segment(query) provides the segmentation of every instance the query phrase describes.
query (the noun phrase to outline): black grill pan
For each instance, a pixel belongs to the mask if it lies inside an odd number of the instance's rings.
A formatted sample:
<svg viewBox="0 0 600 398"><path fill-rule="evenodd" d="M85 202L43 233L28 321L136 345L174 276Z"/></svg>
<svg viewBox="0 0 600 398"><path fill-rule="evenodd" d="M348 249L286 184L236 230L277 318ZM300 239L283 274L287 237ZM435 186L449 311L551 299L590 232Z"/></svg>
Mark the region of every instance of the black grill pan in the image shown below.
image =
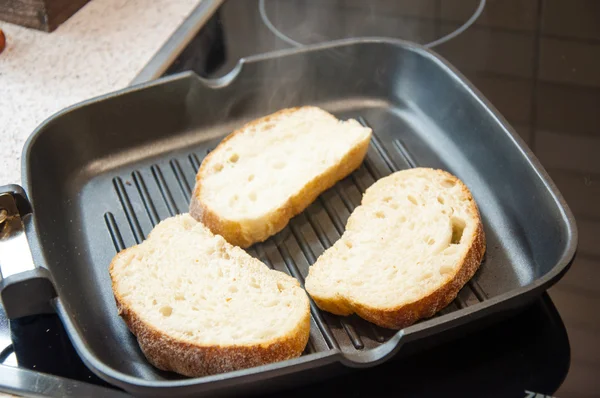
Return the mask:
<svg viewBox="0 0 600 398"><path fill-rule="evenodd" d="M37 269L5 278L2 294L7 312L14 318L47 310L49 301L62 320L76 348L87 365L102 378L133 393L148 395L182 395L256 391L324 377L341 368L373 366L391 357L408 341L423 339L439 340L461 327L480 325L489 316L509 313L531 301L562 276L574 256L577 238L573 217L558 191L529 149L483 97L439 56L419 46L385 39L350 40L257 56L242 60L232 72L218 80L204 80L189 72L130 88L74 106L54 116L37 129L26 144L23 157L23 179L31 207L23 190L15 186L4 187L5 195L13 199L25 227ZM226 374L190 379L157 370L147 363L135 340L117 314L107 267L117 251L142 241L159 220L187 210L195 173L203 157L228 133L245 122L288 106L319 105L341 118L356 118L373 129L374 135L365 163L353 174L320 196L305 212L294 218L282 232L247 251L270 266L303 280L315 259L341 235L350 212L359 204L361 194L372 182L394 171L417 166L438 167L454 173L469 186L481 210L488 244L487 256L476 275L460 293L456 301L438 315L397 332L378 328L356 317L337 317L312 307L311 339L302 358Z"/></svg>

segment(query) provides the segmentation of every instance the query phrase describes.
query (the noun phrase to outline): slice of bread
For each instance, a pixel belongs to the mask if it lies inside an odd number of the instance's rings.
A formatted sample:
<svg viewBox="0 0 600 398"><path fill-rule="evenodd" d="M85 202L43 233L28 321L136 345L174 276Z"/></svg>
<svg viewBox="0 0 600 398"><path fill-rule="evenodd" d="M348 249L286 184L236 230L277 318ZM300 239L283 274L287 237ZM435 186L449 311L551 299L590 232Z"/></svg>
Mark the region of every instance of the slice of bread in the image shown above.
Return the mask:
<svg viewBox="0 0 600 398"><path fill-rule="evenodd" d="M288 359L301 355L308 341L310 326L309 299L297 280L281 272L272 270L240 249L229 244L222 237L213 234L204 226L187 214L167 219L156 226L146 241L119 253L109 266L113 290L119 312L138 342L147 359L158 368L190 376L200 376L236 370Z"/></svg>
<svg viewBox="0 0 600 398"><path fill-rule="evenodd" d="M292 217L300 213L324 191L349 174L360 165L366 155L372 131L354 120L341 121L320 108L308 107L285 109L247 124L227 137L204 159L197 175L195 189L191 199L190 214L232 244L245 247L264 240L283 229Z"/></svg>
<svg viewBox="0 0 600 398"><path fill-rule="evenodd" d="M485 250L485 237L478 208L467 187L456 177L444 171L422 168L397 172L381 179L366 190L361 203L350 216L344 234L332 247L325 251L311 267L304 286L320 309L339 315L357 314L363 318L385 328L401 329L422 318L430 317L453 301L464 284L474 275L482 260Z"/></svg>

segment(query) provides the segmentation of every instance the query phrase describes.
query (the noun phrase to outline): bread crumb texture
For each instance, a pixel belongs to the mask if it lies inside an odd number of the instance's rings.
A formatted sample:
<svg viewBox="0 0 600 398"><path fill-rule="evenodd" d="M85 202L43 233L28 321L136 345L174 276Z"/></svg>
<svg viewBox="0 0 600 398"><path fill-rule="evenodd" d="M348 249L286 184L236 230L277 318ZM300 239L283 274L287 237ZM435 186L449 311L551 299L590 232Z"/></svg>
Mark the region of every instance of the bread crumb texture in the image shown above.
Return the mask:
<svg viewBox="0 0 600 398"><path fill-rule="evenodd" d="M186 214L167 219L156 226L145 242L121 252L113 259L110 268L114 294L120 314L136 337L142 350L150 362L160 369L172 371L189 376L199 376L241 369L296 357L302 353L309 337L310 319L308 298L296 279L268 267L242 250L227 243L222 237L213 234L202 224Z"/></svg>
<svg viewBox="0 0 600 398"><path fill-rule="evenodd" d="M192 216L233 244L243 247L262 241L284 228L291 218L305 209L321 193L349 174L360 165L366 154L372 131L353 119L342 121L327 112L316 107L306 107L286 109L247 124L227 137L204 159L198 173L190 210Z"/></svg>

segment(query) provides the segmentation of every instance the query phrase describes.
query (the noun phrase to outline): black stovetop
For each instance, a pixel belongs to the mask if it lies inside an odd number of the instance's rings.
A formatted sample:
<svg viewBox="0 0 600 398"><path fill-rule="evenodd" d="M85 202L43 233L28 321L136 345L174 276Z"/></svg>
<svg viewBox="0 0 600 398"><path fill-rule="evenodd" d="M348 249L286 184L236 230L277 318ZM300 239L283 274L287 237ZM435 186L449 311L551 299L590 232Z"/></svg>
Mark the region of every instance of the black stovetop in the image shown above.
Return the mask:
<svg viewBox="0 0 600 398"><path fill-rule="evenodd" d="M328 392L353 396L533 396L529 392L566 397L589 397L600 395L600 340L595 336L600 330L600 320L593 310L599 296L600 250L594 238L600 224L600 164L596 154L600 148L600 44L600 3L592 0L489 0L478 16L479 0L265 0L227 0L169 68L166 75L190 69L204 77L215 77L226 74L241 57L300 45L348 37L381 36L405 39L429 45L462 71L500 111L533 150L558 186L576 216L580 235L578 256L568 274L547 294L516 316L490 325L484 330L429 347L407 346L400 357L383 365L287 392L286 397ZM78 359L55 314L11 321L11 335L0 312L0 351L0 361L7 364L104 385Z"/></svg>

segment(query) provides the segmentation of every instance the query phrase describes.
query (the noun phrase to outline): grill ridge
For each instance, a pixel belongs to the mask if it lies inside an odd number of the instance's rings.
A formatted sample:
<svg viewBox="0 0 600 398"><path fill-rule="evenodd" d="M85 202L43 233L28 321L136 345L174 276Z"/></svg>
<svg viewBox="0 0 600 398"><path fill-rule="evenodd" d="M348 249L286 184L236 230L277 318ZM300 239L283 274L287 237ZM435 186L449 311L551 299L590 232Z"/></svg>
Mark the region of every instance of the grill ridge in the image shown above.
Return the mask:
<svg viewBox="0 0 600 398"><path fill-rule="evenodd" d="M175 202L168 186L166 182L163 174L160 168L157 164L151 165L151 171L158 186L171 217L179 213L179 210Z"/></svg>
<svg viewBox="0 0 600 398"><path fill-rule="evenodd" d="M170 161L170 165L175 176L184 198L185 198L187 204L189 204L192 191L184 174L180 164L177 159L173 159Z"/></svg>
<svg viewBox="0 0 600 398"><path fill-rule="evenodd" d="M477 299L481 302L486 300L487 299L487 295L483 289L481 287L475 280L471 279L468 283L468 284L472 290ZM482 264L485 260L485 256L482 262Z"/></svg>
<svg viewBox="0 0 600 398"><path fill-rule="evenodd" d="M414 168L417 167L417 164L405 145L400 139L396 139L393 143L394 146L410 167L410 168Z"/></svg>
<svg viewBox="0 0 600 398"><path fill-rule="evenodd" d="M326 341L327 345L331 348L339 349L340 348L330 329L328 324L324 320L322 314L311 298L309 298L312 316L320 330ZM298 280L303 288L304 286L304 279L296 265L285 244L278 245L275 245L277 250L290 274Z"/></svg>
<svg viewBox="0 0 600 398"><path fill-rule="evenodd" d="M200 166L200 162L196 154L194 153L193 153L188 156L188 158L189 160L194 173L195 174L197 173Z"/></svg>
<svg viewBox="0 0 600 398"><path fill-rule="evenodd" d="M313 219L312 215L310 215L307 217L311 225L316 232L324 247L327 248L332 246L331 242L324 232L320 224ZM333 217L328 208L325 201L321 198L318 199L335 228L340 238L343 233L344 229L338 217L337 216ZM381 343L385 341L385 336L382 335L376 326L369 322L364 322L369 325L369 329L375 340ZM364 343L360 348L352 342L356 349L361 349L364 347ZM352 341L352 337L349 334L349 336ZM345 328L347 332L349 331Z"/></svg>
<svg viewBox="0 0 600 398"><path fill-rule="evenodd" d="M291 231L303 254L310 265L314 264L316 260L316 257L312 249L305 238L303 237L301 232L295 222L291 223ZM353 325L345 318L339 316L339 321L341 325L350 339L353 345L357 349L364 349L364 344L362 340ZM313 230L319 241L323 238L328 240L326 236L320 237L318 233L313 226ZM326 246L322 246L325 248L329 247L330 243ZM312 226L309 220L308 224ZM303 217L302 213L299 217ZM304 277L301 281L304 282ZM296 267L294 262L294 267Z"/></svg>
<svg viewBox="0 0 600 398"><path fill-rule="evenodd" d="M149 218L151 223L153 227L160 222L160 218L157 212L142 175L137 169L132 173L132 177L139 193Z"/></svg>
<svg viewBox="0 0 600 398"><path fill-rule="evenodd" d="M144 239L144 235L141 229L139 222L135 213L132 206L131 202L120 177L115 177L113 180L113 185L125 214L129 224L135 240L137 244L141 243Z"/></svg>
<svg viewBox="0 0 600 398"><path fill-rule="evenodd" d="M104 218L116 251L119 252L125 249L126 247L113 214L110 212L105 212Z"/></svg>
<svg viewBox="0 0 600 398"><path fill-rule="evenodd" d="M272 263L266 254L264 247L262 243L258 243L253 246L256 250L259 259L264 263L271 269L275 269Z"/></svg>

